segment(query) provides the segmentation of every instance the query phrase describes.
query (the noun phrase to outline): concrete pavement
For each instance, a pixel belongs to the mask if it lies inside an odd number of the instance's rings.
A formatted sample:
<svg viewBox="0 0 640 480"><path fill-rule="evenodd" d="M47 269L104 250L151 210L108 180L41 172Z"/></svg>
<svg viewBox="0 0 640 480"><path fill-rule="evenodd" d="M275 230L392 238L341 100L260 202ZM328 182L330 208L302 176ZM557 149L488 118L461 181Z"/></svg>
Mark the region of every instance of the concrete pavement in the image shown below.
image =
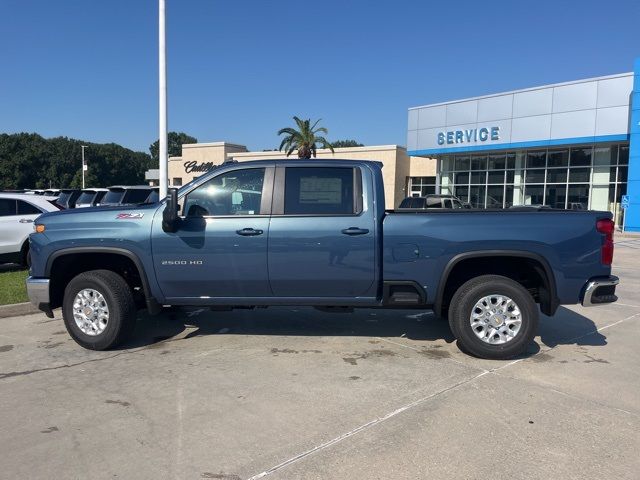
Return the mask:
<svg viewBox="0 0 640 480"><path fill-rule="evenodd" d="M140 319L133 342L117 352L88 352L70 340L58 315L53 321L40 314L0 319L0 421L4 430L0 442L0 478L108 478L251 479L407 478L514 479L522 478L637 479L640 468L640 352L640 239L624 238L617 245L614 273L622 278L617 305L595 308L563 307L554 318L541 317L540 334L527 357L511 361L488 361L469 357L458 350L445 323L424 312L363 310L353 314L326 314L310 309L279 308L251 311L215 312L196 310Z"/></svg>

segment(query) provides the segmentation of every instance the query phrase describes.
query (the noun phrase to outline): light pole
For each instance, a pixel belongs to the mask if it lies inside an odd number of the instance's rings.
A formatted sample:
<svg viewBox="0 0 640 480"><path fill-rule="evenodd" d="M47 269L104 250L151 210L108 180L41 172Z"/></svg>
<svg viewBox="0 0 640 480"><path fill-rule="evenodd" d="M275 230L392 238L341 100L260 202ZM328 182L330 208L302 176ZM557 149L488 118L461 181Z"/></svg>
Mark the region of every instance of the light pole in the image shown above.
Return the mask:
<svg viewBox="0 0 640 480"><path fill-rule="evenodd" d="M159 0L159 193L160 199L164 199L167 194L168 179L167 176L168 165L167 144L167 90L166 67L166 45L165 41L166 37L165 22L165 0Z"/></svg>
<svg viewBox="0 0 640 480"><path fill-rule="evenodd" d="M81 146L82 152L82 189L86 188L85 187L85 172L87 168L85 161L85 148L87 148L88 147L83 145Z"/></svg>

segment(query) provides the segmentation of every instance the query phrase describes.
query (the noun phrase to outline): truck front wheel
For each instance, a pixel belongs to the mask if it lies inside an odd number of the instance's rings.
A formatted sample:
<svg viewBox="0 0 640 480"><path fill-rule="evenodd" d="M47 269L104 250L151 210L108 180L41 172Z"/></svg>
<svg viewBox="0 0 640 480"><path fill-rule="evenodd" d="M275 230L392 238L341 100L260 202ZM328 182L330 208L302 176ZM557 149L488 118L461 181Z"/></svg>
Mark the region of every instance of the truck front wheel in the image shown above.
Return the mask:
<svg viewBox="0 0 640 480"><path fill-rule="evenodd" d="M116 346L126 340L135 328L136 310L132 292L129 286L121 276L114 272L107 270L94 270L79 274L70 281L65 290L62 308L63 316L66 328L71 337L80 345L85 348L95 350L105 350Z"/></svg>
<svg viewBox="0 0 640 480"><path fill-rule="evenodd" d="M524 352L536 334L538 321L538 309L531 294L520 284L506 277L495 275L484 275L465 282L455 293L451 301L449 312L449 324L454 335L460 343L461 348L471 354L482 358L495 359L505 359L513 357Z"/></svg>

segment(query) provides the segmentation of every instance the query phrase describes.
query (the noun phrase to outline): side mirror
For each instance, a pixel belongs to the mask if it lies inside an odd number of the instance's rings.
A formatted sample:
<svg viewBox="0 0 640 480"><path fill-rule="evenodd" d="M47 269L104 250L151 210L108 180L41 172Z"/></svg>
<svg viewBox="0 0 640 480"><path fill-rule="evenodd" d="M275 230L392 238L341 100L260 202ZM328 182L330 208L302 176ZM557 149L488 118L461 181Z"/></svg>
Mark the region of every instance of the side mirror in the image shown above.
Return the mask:
<svg viewBox="0 0 640 480"><path fill-rule="evenodd" d="M163 212L162 229L168 233L174 233L178 230L180 222L180 218L178 215L178 210L177 189L173 188L169 188L165 208Z"/></svg>

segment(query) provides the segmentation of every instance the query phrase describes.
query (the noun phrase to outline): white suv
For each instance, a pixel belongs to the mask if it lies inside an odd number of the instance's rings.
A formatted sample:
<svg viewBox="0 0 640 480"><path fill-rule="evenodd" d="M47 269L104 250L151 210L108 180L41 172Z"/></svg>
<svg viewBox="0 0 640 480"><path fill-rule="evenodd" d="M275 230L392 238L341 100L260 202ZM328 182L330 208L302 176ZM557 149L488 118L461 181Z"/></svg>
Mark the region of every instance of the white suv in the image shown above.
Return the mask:
<svg viewBox="0 0 640 480"><path fill-rule="evenodd" d="M36 195L7 193L0 193L0 263L20 263L28 267L29 261L29 234L33 232L33 222L40 215L45 212L61 210L55 203L56 197L48 197Z"/></svg>

